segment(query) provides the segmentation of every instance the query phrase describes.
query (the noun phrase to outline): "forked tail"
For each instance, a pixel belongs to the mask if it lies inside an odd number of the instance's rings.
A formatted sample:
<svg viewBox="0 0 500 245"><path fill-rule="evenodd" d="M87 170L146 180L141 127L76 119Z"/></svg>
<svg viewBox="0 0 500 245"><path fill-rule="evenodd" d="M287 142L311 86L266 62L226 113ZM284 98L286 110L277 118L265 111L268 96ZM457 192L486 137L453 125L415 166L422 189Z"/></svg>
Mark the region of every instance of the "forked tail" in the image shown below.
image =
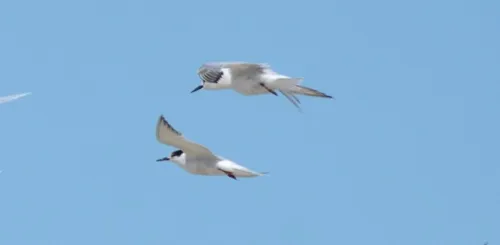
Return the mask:
<svg viewBox="0 0 500 245"><path fill-rule="evenodd" d="M298 99L296 95L302 95L315 97L336 99L331 96L317 90L307 87L299 85L302 82L303 78L282 78L275 81L275 89L279 91L284 96L296 107L301 111L299 104L302 102Z"/></svg>
<svg viewBox="0 0 500 245"><path fill-rule="evenodd" d="M331 96L317 90L307 87L299 85L297 85L293 87L288 91L286 92L291 92L291 93L304 95L309 96L327 98L333 98L333 99L335 98Z"/></svg>
<svg viewBox="0 0 500 245"><path fill-rule="evenodd" d="M317 90L307 87L300 85L299 85L303 80L303 78L297 78L299 77L295 78L284 78L278 79L276 80L274 85L276 90L277 89L282 91L279 92L285 92L290 95L291 94L297 94L316 97L329 98L333 98L333 97Z"/></svg>

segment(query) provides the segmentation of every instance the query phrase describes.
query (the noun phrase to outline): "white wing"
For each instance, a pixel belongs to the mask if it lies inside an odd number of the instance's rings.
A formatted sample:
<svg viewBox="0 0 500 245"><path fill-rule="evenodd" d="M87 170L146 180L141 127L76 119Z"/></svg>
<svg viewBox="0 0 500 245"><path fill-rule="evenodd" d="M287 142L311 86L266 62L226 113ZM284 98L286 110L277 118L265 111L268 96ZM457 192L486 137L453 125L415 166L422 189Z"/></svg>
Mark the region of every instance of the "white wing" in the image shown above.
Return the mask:
<svg viewBox="0 0 500 245"><path fill-rule="evenodd" d="M163 115L161 115L158 120L156 131L156 137L158 141L164 144L172 146L182 150L189 154L201 156L200 155L217 158L209 149L199 144L192 142L188 140L178 131L169 124L165 119Z"/></svg>
<svg viewBox="0 0 500 245"><path fill-rule="evenodd" d="M20 98L31 94L32 93L21 93L23 94L19 94L9 95L4 97L0 97L0 104L3 103L9 102Z"/></svg>

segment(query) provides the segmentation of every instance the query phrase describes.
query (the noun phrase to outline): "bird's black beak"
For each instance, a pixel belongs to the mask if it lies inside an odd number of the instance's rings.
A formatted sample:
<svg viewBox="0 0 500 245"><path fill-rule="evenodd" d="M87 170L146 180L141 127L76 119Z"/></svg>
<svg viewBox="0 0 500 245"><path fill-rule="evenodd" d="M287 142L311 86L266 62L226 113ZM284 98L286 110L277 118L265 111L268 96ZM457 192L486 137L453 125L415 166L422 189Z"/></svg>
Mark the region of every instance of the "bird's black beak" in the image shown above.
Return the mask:
<svg viewBox="0 0 500 245"><path fill-rule="evenodd" d="M169 157L165 157L161 159L156 160L158 161L156 162L164 161L168 161L171 159Z"/></svg>
<svg viewBox="0 0 500 245"><path fill-rule="evenodd" d="M190 92L193 93L203 88L203 85L200 85L198 86L193 90Z"/></svg>

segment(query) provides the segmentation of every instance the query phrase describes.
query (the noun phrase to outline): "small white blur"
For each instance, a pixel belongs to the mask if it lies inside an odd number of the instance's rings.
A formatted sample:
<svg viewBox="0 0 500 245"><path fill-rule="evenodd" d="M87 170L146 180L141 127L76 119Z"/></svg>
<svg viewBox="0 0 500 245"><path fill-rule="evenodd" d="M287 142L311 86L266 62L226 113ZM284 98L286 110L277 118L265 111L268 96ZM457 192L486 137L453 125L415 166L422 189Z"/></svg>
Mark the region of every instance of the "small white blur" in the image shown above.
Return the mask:
<svg viewBox="0 0 500 245"><path fill-rule="evenodd" d="M29 93L24 93L11 95L0 97L0 104L10 102L26 96L31 94L31 92L27 92Z"/></svg>

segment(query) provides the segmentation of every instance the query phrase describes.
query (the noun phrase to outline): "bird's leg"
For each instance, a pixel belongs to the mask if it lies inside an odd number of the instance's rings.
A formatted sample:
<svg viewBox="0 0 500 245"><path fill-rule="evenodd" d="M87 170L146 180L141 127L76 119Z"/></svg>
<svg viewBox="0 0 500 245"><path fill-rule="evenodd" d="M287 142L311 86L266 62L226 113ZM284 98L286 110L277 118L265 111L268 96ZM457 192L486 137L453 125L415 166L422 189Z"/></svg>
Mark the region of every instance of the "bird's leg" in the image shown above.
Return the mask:
<svg viewBox="0 0 500 245"><path fill-rule="evenodd" d="M237 180L237 179L232 173L228 173L227 176L235 180Z"/></svg>
<svg viewBox="0 0 500 245"><path fill-rule="evenodd" d="M263 83L259 83L260 85L261 86L269 92L275 95L276 96L278 96L278 94L274 91L269 88Z"/></svg>
<svg viewBox="0 0 500 245"><path fill-rule="evenodd" d="M237 180L237 179L234 175L233 173L226 171L223 170L219 168L218 169L223 172L229 177L235 180Z"/></svg>

